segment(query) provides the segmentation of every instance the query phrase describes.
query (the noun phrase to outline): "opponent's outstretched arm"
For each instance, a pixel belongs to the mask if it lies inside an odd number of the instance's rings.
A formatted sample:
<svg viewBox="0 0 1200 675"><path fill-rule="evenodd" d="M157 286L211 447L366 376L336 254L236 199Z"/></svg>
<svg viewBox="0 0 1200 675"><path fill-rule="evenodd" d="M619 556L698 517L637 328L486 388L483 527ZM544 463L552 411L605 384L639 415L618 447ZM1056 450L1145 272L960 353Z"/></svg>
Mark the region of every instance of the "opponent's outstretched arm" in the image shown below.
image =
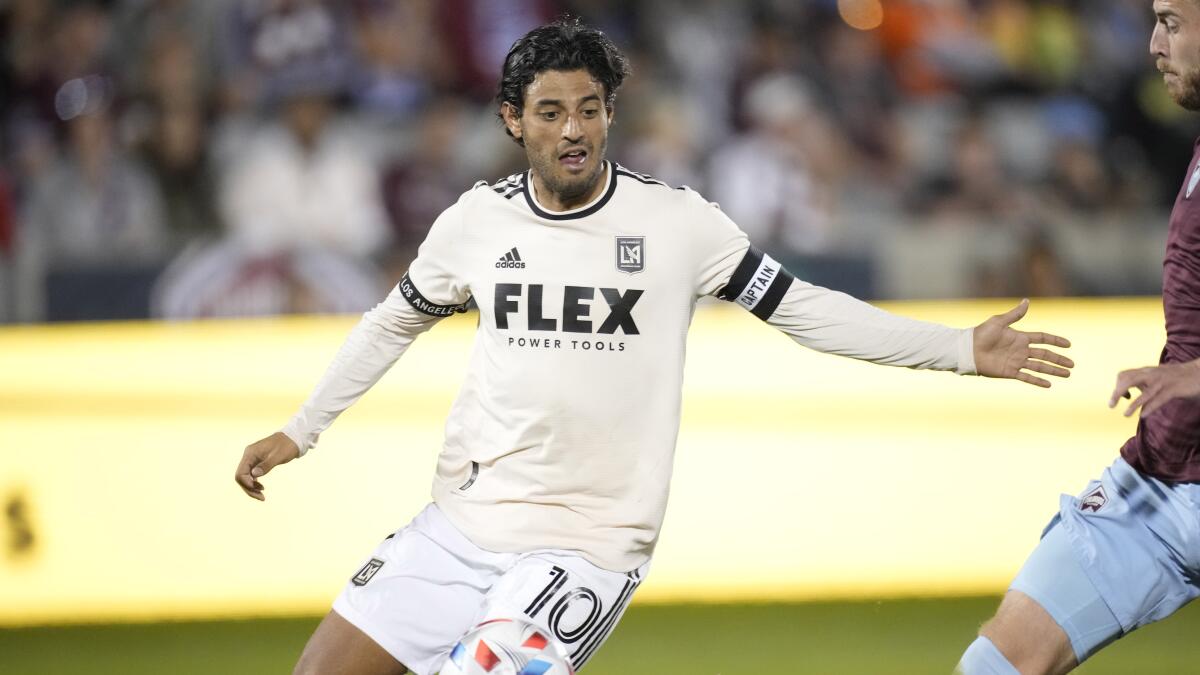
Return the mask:
<svg viewBox="0 0 1200 675"><path fill-rule="evenodd" d="M1200 398L1200 359L1191 361L1182 363L1167 363L1156 366L1126 370L1118 374L1116 383L1108 404L1110 408L1114 408L1121 398L1131 398L1133 388L1140 391L1124 412L1124 416L1130 416L1141 407L1141 417L1148 416L1166 403L1177 398Z"/></svg>

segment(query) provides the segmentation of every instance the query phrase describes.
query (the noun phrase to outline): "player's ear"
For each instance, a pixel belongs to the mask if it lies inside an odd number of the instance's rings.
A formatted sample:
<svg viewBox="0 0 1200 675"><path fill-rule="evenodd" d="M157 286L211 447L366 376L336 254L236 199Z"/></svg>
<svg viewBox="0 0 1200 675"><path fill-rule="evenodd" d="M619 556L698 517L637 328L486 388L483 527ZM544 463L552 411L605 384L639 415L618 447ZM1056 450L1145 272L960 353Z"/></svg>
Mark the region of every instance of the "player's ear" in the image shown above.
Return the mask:
<svg viewBox="0 0 1200 675"><path fill-rule="evenodd" d="M514 105L506 101L501 103L501 114L505 124L512 136L518 140L522 138L522 132L520 111Z"/></svg>
<svg viewBox="0 0 1200 675"><path fill-rule="evenodd" d="M610 104L605 106L606 108L607 120L607 124L610 128L614 122L615 116L615 106Z"/></svg>

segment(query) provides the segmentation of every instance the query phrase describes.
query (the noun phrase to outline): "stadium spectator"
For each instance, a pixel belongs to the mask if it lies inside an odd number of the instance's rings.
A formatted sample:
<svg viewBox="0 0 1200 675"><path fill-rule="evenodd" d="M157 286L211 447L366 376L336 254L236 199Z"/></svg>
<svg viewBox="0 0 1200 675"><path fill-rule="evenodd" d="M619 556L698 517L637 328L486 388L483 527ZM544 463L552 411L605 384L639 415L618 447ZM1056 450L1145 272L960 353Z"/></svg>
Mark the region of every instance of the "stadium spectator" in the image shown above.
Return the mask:
<svg viewBox="0 0 1200 675"><path fill-rule="evenodd" d="M280 103L279 122L268 121L250 136L222 179L219 196L220 209L231 236L248 249L268 253L307 248L321 248L365 259L378 254L388 239L372 148L363 144L348 127L339 124L333 92L326 89L324 83L315 82L290 92Z"/></svg>
<svg viewBox="0 0 1200 675"><path fill-rule="evenodd" d="M751 126L746 132L735 135L712 156L708 185L711 196L750 236L784 255L827 252L836 240L832 227L846 151L843 139L813 98L810 85L794 75L778 73L765 76L750 86L746 96L746 115Z"/></svg>
<svg viewBox="0 0 1200 675"><path fill-rule="evenodd" d="M14 319L10 315L15 302L12 265L16 224L13 194L6 172L0 168L0 324Z"/></svg>
<svg viewBox="0 0 1200 675"><path fill-rule="evenodd" d="M698 112L702 107L684 92L672 91L647 92L641 99L644 110L633 116L632 128L626 130L626 139L623 144L624 152L632 165L644 167L646 172L672 185L684 185L700 190L708 184L701 167L701 140L699 130L703 124Z"/></svg>
<svg viewBox="0 0 1200 675"><path fill-rule="evenodd" d="M494 73L498 71L511 44L529 29L559 14L562 8L556 0L509 0L505 2L495 2L491 0L440 0L437 4L437 19L440 30L440 36L453 67L453 86L478 102L488 101L494 92Z"/></svg>
<svg viewBox="0 0 1200 675"><path fill-rule="evenodd" d="M161 105L191 103L204 107L212 93L218 18L226 2L196 2L192 0L131 0L115 5L113 22L114 30L122 38L114 42L113 57L129 96Z"/></svg>
<svg viewBox="0 0 1200 675"><path fill-rule="evenodd" d="M231 0L218 20L216 59L218 63L223 108L234 114L268 101L275 100L307 82L317 81L347 83L355 60L345 4L323 0Z"/></svg>
<svg viewBox="0 0 1200 675"><path fill-rule="evenodd" d="M113 19L105 3L98 0L82 0L63 4L52 29L44 64L52 74L56 85L97 72L112 72Z"/></svg>
<svg viewBox="0 0 1200 675"><path fill-rule="evenodd" d="M1045 198L1063 211L1095 217L1106 211L1115 210L1120 193L1101 153L1105 122L1100 111L1085 100L1062 98L1048 100L1043 106L1048 136L1051 140L1051 158Z"/></svg>
<svg viewBox="0 0 1200 675"><path fill-rule="evenodd" d="M24 320L37 320L45 315L44 294L47 275L64 269L76 272L89 268L154 265L163 262L168 244L162 198L153 179L144 166L120 147L113 124L111 80L94 75L65 82L56 98L60 115L64 118L69 136L65 154L33 185L18 238L19 280L27 300L20 305Z"/></svg>
<svg viewBox="0 0 1200 675"><path fill-rule="evenodd" d="M975 115L967 117L949 146L950 161L939 175L933 176L929 186L927 209L932 217L946 222L959 223L985 219L991 223L1010 214L1019 203L1013 197L1015 187L1011 181L997 145L988 133L988 128L981 118Z"/></svg>
<svg viewBox="0 0 1200 675"><path fill-rule="evenodd" d="M650 90L656 86L653 82L639 83L639 73L652 72L658 60L659 79L680 87L689 94L682 98L685 102L703 106L705 114L700 117L698 133L704 144L700 149L707 154L722 143L733 130L734 83L738 75L743 52L753 49L751 28L746 8L716 0L687 1L669 0L664 2L648 3L641 25L644 33L653 36L650 53L655 59L642 62L632 79L631 86ZM617 132L624 122L618 122Z"/></svg>
<svg viewBox="0 0 1200 675"><path fill-rule="evenodd" d="M141 65L130 71L129 89L137 96L124 117L128 142L138 149L154 176L163 196L172 251L179 251L192 241L215 238L221 229L215 206L215 189L209 143L209 98L211 83L204 69L201 44L207 34L203 29L205 14L195 5L179 0L157 0L131 9L124 20L134 25L142 39L125 46L128 58Z"/></svg>
<svg viewBox="0 0 1200 675"><path fill-rule="evenodd" d="M426 0L362 0L355 3L353 33L361 64L351 84L351 95L356 106L365 113L378 116L389 122L404 122L408 116L417 113L433 94L438 85L452 81L454 73L448 69L444 43L438 41L436 3Z"/></svg>
<svg viewBox="0 0 1200 675"><path fill-rule="evenodd" d="M373 302L381 285L373 270L365 268L359 259L315 248L271 252L250 251L229 238L210 243L198 242L188 248L169 266L155 285L150 301L151 316L172 320L206 318L361 312Z"/></svg>
<svg viewBox="0 0 1200 675"><path fill-rule="evenodd" d="M981 36L980 27L974 19L973 11L966 0L888 0L879 29L883 48L898 84L907 94L918 97L942 95L960 88L973 88L984 86L1001 76L1002 66L990 43Z"/></svg>
<svg viewBox="0 0 1200 675"><path fill-rule="evenodd" d="M6 262L13 254L16 225L15 218L15 208L13 198L13 192L6 172L0 168L0 258Z"/></svg>
<svg viewBox="0 0 1200 675"><path fill-rule="evenodd" d="M383 172L383 198L391 228L391 249L388 262L389 278L398 279L415 255L417 246L423 241L431 225L447 204L453 202L462 191L462 185L475 179L461 160L469 137L468 109L463 101L452 97L440 97L430 102L421 113L413 134L413 145L390 163Z"/></svg>
<svg viewBox="0 0 1200 675"><path fill-rule="evenodd" d="M902 137L895 118L895 110L900 102L899 93L882 60L879 40L874 33L854 29L841 22L831 22L819 37L821 49L818 54L820 68L813 83L830 106L830 113L859 153L854 159L866 165L862 171L892 180L891 169L898 164L903 150L900 146Z"/></svg>
<svg viewBox="0 0 1200 675"><path fill-rule="evenodd" d="M185 104L154 107L146 112L152 117L148 120L149 136L143 144L143 157L156 182L164 204L165 225L169 235L171 250L178 251L193 241L214 239L222 230L216 207L216 191L208 154L206 122L201 111L196 106Z"/></svg>
<svg viewBox="0 0 1200 675"><path fill-rule="evenodd" d="M0 8L0 34L4 38L0 46L0 120L7 120L23 108L34 110L24 114L50 121L54 119L52 103L55 85L51 72L51 51L49 46L57 18L50 3L39 0L18 0Z"/></svg>
<svg viewBox="0 0 1200 675"><path fill-rule="evenodd" d="M269 120L248 134L238 152L229 160L218 188L218 206L225 233L222 242L185 251L160 282L154 299L154 314L170 318L359 311L371 306L382 284L375 264L389 239L373 152L347 125L338 123L336 97L340 83L327 81L320 69L304 81L293 71L286 72L288 91L277 84L269 85L278 97L278 120Z"/></svg>

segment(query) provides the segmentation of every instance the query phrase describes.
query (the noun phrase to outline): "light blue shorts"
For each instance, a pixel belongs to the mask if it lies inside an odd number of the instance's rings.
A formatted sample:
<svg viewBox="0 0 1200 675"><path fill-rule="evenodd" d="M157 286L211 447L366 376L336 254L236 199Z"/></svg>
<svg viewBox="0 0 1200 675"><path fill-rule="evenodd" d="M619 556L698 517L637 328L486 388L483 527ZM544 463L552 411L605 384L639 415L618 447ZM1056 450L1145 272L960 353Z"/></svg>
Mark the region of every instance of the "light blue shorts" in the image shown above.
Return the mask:
<svg viewBox="0 0 1200 675"><path fill-rule="evenodd" d="M1060 509L1010 588L1029 595L1047 610L1068 635L1080 662L1125 633L1167 617L1200 594L1200 483L1171 484L1140 474L1119 458L1078 496L1062 495Z"/></svg>

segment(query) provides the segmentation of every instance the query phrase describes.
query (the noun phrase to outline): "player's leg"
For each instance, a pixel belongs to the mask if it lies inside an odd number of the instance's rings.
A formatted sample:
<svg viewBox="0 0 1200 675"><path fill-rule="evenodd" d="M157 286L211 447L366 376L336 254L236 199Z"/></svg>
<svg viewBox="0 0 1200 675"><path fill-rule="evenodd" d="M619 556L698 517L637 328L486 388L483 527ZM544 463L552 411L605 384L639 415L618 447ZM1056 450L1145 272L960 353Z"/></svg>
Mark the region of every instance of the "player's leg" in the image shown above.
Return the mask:
<svg viewBox="0 0 1200 675"><path fill-rule="evenodd" d="M994 618L983 626L979 637L963 656L959 670L966 675L1014 673L1059 674L1069 672L1082 661L1122 634L1121 625L1106 604L1071 550L1071 542L1060 522L1048 530L1015 579Z"/></svg>
<svg viewBox="0 0 1200 675"><path fill-rule="evenodd" d="M1193 484L1166 484L1138 473L1119 458L1098 481L1094 481L1077 497L1063 496L1059 513L1013 583L995 619L986 624L979 639L965 653L959 669L964 673L1065 673L1126 633L1170 615L1200 594L1195 580L1200 577L1200 486Z"/></svg>
<svg viewBox="0 0 1200 675"><path fill-rule="evenodd" d="M987 640L1013 669L1013 673L1067 673L1079 664L1066 633L1046 610L1035 600L1019 591L1009 590L995 615L981 630L977 640Z"/></svg>
<svg viewBox="0 0 1200 675"><path fill-rule="evenodd" d="M330 611L320 624L308 642L294 670L294 675L402 675L409 672L406 667L367 635L334 611Z"/></svg>
<svg viewBox="0 0 1200 675"><path fill-rule="evenodd" d="M489 593L484 605L483 620L502 618L519 618L534 624L546 631L565 647L573 668L578 672L597 651L614 629L648 571L649 563L627 573L613 572L599 568L579 556L559 551L542 551L525 555L500 579Z"/></svg>
<svg viewBox="0 0 1200 675"><path fill-rule="evenodd" d="M497 554L477 548L456 529L435 506L430 505L407 526L382 542L348 582L333 604L333 610L322 622L306 646L295 672L307 675L334 673L341 675L398 675L409 671L417 675L433 675L457 640L478 621L486 594L500 576L516 562L517 554Z"/></svg>

